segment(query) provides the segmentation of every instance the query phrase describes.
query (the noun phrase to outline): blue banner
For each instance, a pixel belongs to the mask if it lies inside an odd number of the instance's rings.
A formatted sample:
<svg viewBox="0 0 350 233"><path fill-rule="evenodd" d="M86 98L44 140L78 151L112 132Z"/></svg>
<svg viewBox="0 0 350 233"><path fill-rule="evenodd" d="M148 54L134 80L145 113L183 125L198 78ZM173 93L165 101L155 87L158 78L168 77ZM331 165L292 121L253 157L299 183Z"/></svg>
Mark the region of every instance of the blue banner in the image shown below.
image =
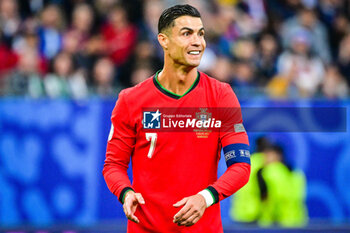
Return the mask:
<svg viewBox="0 0 350 233"><path fill-rule="evenodd" d="M110 115L116 101L97 98L80 101L39 99L41 100L0 98L0 227L22 226L26 225L41 226L50 226L56 224L68 224L86 226L94 225L106 220L118 221L125 220L121 205L106 187L102 174L106 143L110 126ZM303 124L312 124L312 128L338 128L333 125L338 123L340 127L347 127L342 131L293 132L283 131L274 132L266 128L249 133L252 149L255 138L267 134L285 148L287 158L294 166L303 170L307 178L307 205L311 219L328 219L335 223L350 221L350 137L347 119L343 117L350 105L350 102L290 102L287 106L300 107L331 107L343 112L333 112L331 116L338 116L336 120L326 117L320 122L305 112L297 116L287 111L270 115L266 109L281 106L272 101L260 100L256 102L245 102L241 105L248 108L256 108L254 114L247 114L243 111L244 124L247 129L268 124L272 127L297 126ZM222 201L222 216L225 223L230 221L228 214L230 199ZM226 170L225 159L221 159L219 173L222 174Z"/></svg>

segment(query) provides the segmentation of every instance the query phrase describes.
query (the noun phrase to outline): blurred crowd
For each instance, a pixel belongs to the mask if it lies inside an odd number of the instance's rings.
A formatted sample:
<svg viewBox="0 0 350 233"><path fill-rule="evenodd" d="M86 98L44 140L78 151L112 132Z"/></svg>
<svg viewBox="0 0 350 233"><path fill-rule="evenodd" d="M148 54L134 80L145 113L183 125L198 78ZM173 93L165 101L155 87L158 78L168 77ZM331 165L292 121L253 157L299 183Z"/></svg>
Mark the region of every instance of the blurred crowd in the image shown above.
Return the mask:
<svg viewBox="0 0 350 233"><path fill-rule="evenodd" d="M93 95L104 96L116 96L119 91L143 81L162 68L163 52L157 41L157 22L162 11L173 4L189 3L200 10L206 31L207 48L205 52L199 69L222 81L229 83L240 98L249 98L257 96L269 96L273 98L325 98L336 99L349 97L350 77L350 2L346 0L201 0L184 1L164 0L15 0L0 0L0 96L58 97L83 98Z"/></svg>

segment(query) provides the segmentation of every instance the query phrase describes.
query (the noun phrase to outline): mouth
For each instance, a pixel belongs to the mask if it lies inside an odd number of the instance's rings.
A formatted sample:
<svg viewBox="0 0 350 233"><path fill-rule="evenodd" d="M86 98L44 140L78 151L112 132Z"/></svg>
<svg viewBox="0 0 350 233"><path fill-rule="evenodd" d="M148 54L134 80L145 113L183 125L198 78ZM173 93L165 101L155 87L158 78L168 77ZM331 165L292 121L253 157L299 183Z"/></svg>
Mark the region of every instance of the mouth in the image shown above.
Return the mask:
<svg viewBox="0 0 350 233"><path fill-rule="evenodd" d="M187 53L190 55L200 55L201 51L202 50L192 50Z"/></svg>

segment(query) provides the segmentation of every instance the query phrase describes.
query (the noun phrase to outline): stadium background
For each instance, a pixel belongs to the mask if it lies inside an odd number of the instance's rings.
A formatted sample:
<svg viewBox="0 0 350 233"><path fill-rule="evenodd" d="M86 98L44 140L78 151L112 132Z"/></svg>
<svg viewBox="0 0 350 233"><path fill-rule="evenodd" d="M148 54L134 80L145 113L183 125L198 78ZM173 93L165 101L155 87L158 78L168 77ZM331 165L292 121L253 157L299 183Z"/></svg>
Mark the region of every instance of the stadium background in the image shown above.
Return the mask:
<svg viewBox="0 0 350 233"><path fill-rule="evenodd" d="M0 222L0 231L38 231L42 229L51 232L115 232L124 230L126 222L120 203L108 190L101 175L107 137L110 126L110 114L116 100L118 91L141 81L161 67L161 54L155 40L155 27L161 9L181 1L130 1L102 0L92 1L36 0L28 1L0 0ZM263 135L285 147L287 159L296 167L303 170L307 179L307 193L306 200L309 216L309 224L299 232L350 232L350 138L347 111L350 105L349 95L350 45L349 2L339 0L299 0L277 1L269 0L219 1L191 1L202 13L207 32L208 50L199 69L231 84L242 104L245 123L254 152L256 138ZM230 199L222 201L222 217L226 232L294 232L298 230L276 229L261 229L255 225L243 226L236 223L229 217ZM298 56L294 58L310 64L309 69L294 67L292 78L286 65L296 43L304 44L309 50L306 56ZM319 116L317 108L334 107L337 111L330 116ZM220 160L219 175L225 171L225 164ZM271 108L277 108L280 114L270 114ZM291 114L285 106L294 108ZM311 127L313 132L306 132Z"/></svg>

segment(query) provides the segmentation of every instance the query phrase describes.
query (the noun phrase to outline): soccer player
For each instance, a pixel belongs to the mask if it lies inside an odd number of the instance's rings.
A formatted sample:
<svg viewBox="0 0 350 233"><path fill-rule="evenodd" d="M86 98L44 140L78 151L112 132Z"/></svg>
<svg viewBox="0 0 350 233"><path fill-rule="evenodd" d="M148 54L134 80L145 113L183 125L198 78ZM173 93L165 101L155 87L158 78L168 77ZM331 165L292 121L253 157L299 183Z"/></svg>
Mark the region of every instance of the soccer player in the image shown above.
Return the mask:
<svg viewBox="0 0 350 233"><path fill-rule="evenodd" d="M223 232L220 214L219 201L231 195L247 183L250 172L250 159L248 138L242 123L240 105L230 86L220 82L196 70L206 46L204 37L205 31L198 10L189 5L177 5L163 11L158 24L158 40L164 51L164 67L153 76L134 87L121 91L111 116L112 125L107 146L106 158L103 171L104 178L110 191L119 198L128 219L128 232L136 233L151 232ZM180 131L160 130L165 127L160 119L165 119L164 109L194 109L203 109L223 109L226 119L223 124L232 124L224 130L186 130ZM222 147L228 168L221 177L217 179L217 169ZM132 162L133 183L128 179L127 170L130 158ZM200 119L205 119L205 114L199 115ZM155 111L145 111L152 107ZM185 126L179 122L177 126Z"/></svg>

